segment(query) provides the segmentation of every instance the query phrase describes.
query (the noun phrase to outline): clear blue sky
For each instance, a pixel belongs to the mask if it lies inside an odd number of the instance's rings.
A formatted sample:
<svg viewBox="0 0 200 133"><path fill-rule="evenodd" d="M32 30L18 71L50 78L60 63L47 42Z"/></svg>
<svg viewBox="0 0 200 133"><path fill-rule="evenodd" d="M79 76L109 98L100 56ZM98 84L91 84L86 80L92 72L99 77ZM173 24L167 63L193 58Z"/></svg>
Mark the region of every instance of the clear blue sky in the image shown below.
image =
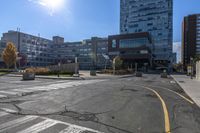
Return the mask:
<svg viewBox="0 0 200 133"><path fill-rule="evenodd" d="M68 2L66 2L61 10L57 10L53 12L40 4L36 2L38 0L1 0L0 18L0 34L9 30L16 30L19 26L21 29L21 31L32 34L37 35L39 32L42 37L50 38L54 35L59 35L65 37L65 41L78 41L84 39L90 38L92 36L96 36L105 37L111 34L119 34L119 15L120 11L119 6L119 0L64 0ZM174 41L178 43L181 39L181 23L184 16L190 14L196 13L200 13L200 0L174 0Z"/></svg>

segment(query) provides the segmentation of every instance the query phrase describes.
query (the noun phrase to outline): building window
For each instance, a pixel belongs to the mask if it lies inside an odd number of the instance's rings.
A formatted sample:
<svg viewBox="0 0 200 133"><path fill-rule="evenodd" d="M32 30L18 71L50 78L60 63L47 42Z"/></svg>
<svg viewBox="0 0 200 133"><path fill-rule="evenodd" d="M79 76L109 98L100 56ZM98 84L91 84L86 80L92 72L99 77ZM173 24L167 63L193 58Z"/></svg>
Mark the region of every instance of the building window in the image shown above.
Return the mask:
<svg viewBox="0 0 200 133"><path fill-rule="evenodd" d="M116 40L112 40L112 48L116 48Z"/></svg>
<svg viewBox="0 0 200 133"><path fill-rule="evenodd" d="M148 45L149 43L148 39L146 38L138 38L134 39L126 39L120 40L119 45L120 48L135 48Z"/></svg>
<svg viewBox="0 0 200 133"><path fill-rule="evenodd" d="M151 26L153 25L153 23L149 23L146 25Z"/></svg>

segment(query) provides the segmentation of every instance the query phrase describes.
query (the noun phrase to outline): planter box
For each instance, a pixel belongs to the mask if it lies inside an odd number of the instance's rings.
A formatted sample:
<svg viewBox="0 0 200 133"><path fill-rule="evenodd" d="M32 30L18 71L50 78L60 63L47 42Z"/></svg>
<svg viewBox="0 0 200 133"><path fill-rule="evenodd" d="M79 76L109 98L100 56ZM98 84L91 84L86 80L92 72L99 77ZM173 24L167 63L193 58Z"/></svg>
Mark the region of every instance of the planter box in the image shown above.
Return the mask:
<svg viewBox="0 0 200 133"><path fill-rule="evenodd" d="M161 73L161 78L168 78L168 74L166 73Z"/></svg>
<svg viewBox="0 0 200 133"><path fill-rule="evenodd" d="M24 73L23 76L23 80L35 80L35 74L31 73Z"/></svg>
<svg viewBox="0 0 200 133"><path fill-rule="evenodd" d="M91 70L90 73L91 76L96 76L96 71L95 70Z"/></svg>
<svg viewBox="0 0 200 133"><path fill-rule="evenodd" d="M136 77L142 77L142 72L136 72Z"/></svg>

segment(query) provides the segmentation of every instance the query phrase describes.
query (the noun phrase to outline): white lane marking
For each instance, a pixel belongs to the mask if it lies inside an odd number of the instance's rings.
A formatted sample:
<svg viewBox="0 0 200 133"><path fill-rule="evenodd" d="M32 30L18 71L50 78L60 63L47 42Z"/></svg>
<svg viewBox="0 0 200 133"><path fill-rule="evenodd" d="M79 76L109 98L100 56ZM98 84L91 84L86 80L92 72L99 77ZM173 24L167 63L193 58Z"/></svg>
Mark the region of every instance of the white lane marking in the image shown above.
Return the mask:
<svg viewBox="0 0 200 133"><path fill-rule="evenodd" d="M15 92L9 90L7 91L0 91L0 93L12 95L17 95L19 93Z"/></svg>
<svg viewBox="0 0 200 133"><path fill-rule="evenodd" d="M9 114L5 112L0 112L0 117L7 115Z"/></svg>
<svg viewBox="0 0 200 133"><path fill-rule="evenodd" d="M42 117L38 117L40 118L51 121L56 122L57 125L58 123L66 125L66 126L80 129L83 131L88 131L96 133L104 133L93 129L91 129L86 127L82 127L77 125L72 124L60 121L51 119L50 118ZM6 112L7 113L17 113L17 111L11 109L5 108L0 108L0 110L2 110Z"/></svg>
<svg viewBox="0 0 200 133"><path fill-rule="evenodd" d="M7 98L7 96L5 95L1 95L0 93L0 98Z"/></svg>
<svg viewBox="0 0 200 133"><path fill-rule="evenodd" d="M157 88L155 87L159 88L169 91L179 96L191 104L194 104L194 102L182 95L177 92L174 91L169 89L170 88L167 88L159 86L153 86L149 85L148 86L153 87Z"/></svg>
<svg viewBox="0 0 200 133"><path fill-rule="evenodd" d="M21 89L15 89L13 90L19 93L17 94L21 93L26 92L32 92L34 90Z"/></svg>
<svg viewBox="0 0 200 133"><path fill-rule="evenodd" d="M27 88L22 89L22 90L26 90L39 91L37 90L42 91L48 91L52 90L63 89L68 87L72 87L82 85L91 84L99 82L102 82L106 80L89 80L87 81L76 81L64 83L60 83L52 84L44 86L39 86Z"/></svg>
<svg viewBox="0 0 200 133"><path fill-rule="evenodd" d="M80 133L86 130L82 130L82 129L70 126L71 127L68 127L65 129L59 132L60 133Z"/></svg>
<svg viewBox="0 0 200 133"><path fill-rule="evenodd" d="M10 109L6 108L2 108L0 109L8 113L17 113L17 111Z"/></svg>
<svg viewBox="0 0 200 133"><path fill-rule="evenodd" d="M18 119L12 120L14 121L7 122L3 124L0 125L0 132L13 128L25 123L26 123L35 119L39 117L37 116L26 116Z"/></svg>
<svg viewBox="0 0 200 133"><path fill-rule="evenodd" d="M19 133L37 133L42 131L50 127L55 125L56 123L57 125L57 122L53 120L48 120L50 119L46 120L45 120L39 123L34 125L29 128L26 129L22 131L16 132Z"/></svg>

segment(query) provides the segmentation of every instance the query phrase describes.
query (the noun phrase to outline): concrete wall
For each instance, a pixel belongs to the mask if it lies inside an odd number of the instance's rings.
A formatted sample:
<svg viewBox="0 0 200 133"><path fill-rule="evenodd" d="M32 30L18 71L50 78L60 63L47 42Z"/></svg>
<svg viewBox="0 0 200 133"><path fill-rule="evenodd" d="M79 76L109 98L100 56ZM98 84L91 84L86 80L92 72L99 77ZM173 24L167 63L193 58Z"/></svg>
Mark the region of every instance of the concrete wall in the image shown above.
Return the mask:
<svg viewBox="0 0 200 133"><path fill-rule="evenodd" d="M199 80L200 82L200 62L199 60L196 64L196 76L197 80Z"/></svg>

